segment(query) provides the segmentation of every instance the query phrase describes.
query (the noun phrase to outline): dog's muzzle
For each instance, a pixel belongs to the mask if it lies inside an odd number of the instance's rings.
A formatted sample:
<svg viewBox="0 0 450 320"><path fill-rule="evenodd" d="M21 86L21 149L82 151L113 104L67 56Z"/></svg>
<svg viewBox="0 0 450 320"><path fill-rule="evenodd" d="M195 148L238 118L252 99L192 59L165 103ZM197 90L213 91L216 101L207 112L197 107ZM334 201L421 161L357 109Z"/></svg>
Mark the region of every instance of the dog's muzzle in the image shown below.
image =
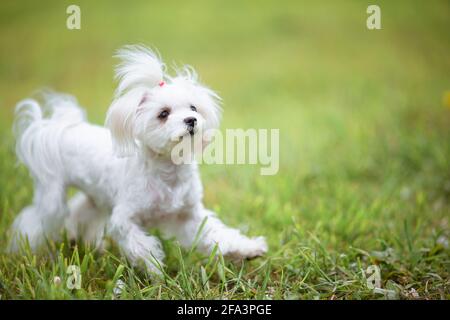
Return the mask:
<svg viewBox="0 0 450 320"><path fill-rule="evenodd" d="M197 119L194 117L189 117L184 119L184 123L187 125L187 129L190 135L194 135L195 131L194 130L197 123Z"/></svg>

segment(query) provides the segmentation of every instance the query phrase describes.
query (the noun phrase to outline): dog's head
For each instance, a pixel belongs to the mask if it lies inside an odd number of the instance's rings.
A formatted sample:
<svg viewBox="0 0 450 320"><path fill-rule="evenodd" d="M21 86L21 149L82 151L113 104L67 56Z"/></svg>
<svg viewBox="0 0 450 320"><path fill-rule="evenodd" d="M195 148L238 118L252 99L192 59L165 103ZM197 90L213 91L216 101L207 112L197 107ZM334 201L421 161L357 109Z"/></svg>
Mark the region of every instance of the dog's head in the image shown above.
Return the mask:
<svg viewBox="0 0 450 320"><path fill-rule="evenodd" d="M158 154L168 155L176 144L182 139L196 135L219 126L221 109L219 96L211 90L199 83L197 75L191 67L185 67L177 71L175 76L171 77L165 74L165 67L157 55L147 48L140 46L126 46L118 51L118 56L122 61L117 67L116 76L119 80L116 96L107 113L106 126L110 129L113 142L114 152L119 156L131 156L140 148L147 148Z"/></svg>

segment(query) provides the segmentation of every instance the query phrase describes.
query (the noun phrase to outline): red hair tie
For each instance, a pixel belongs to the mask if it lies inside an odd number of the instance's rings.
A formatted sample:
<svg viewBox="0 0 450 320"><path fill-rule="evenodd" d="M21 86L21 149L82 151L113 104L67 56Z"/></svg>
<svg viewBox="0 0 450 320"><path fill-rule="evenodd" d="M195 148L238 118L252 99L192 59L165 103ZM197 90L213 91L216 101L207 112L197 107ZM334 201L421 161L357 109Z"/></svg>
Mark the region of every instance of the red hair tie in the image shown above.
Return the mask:
<svg viewBox="0 0 450 320"><path fill-rule="evenodd" d="M160 87L164 86L165 82L163 81L162 80L159 84Z"/></svg>

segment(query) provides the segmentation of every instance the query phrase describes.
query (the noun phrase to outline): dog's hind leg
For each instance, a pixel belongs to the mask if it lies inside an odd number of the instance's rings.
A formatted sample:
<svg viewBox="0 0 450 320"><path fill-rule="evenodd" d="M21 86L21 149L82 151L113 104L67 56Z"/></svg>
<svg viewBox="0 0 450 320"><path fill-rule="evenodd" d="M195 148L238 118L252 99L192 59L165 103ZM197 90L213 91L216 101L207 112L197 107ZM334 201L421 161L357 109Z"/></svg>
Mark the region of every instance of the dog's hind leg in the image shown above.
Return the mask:
<svg viewBox="0 0 450 320"><path fill-rule="evenodd" d="M27 99L19 102L16 108L16 118L14 124L14 130L16 137L16 152L19 159L29 170L35 182L35 191L33 204L22 211L13 224L13 234L11 249L17 251L20 247L19 239L27 238L31 248L35 251L47 240L57 240L64 223L65 218L68 212L66 201L66 184L69 180L71 168L66 166L62 149L64 135L67 129L84 121L84 113L77 104L74 98L65 95L53 94L44 94L44 107L49 115L44 117L45 113L38 102L32 99Z"/></svg>
<svg viewBox="0 0 450 320"><path fill-rule="evenodd" d="M97 248L101 247L108 216L107 212L100 210L95 204L92 199L82 192L78 192L74 197L69 200L69 214L65 222L65 227L71 240L81 239Z"/></svg>
<svg viewBox="0 0 450 320"><path fill-rule="evenodd" d="M20 214L16 217L12 227L12 240L10 246L11 251L18 251L21 247L21 242L27 240L32 251L35 251L44 244L46 240L58 240L60 232L63 226L64 218L67 215L66 194L65 186L62 183L54 182L45 186L36 182L33 204L23 209Z"/></svg>
<svg viewBox="0 0 450 320"><path fill-rule="evenodd" d="M40 218L36 208L34 205L31 205L23 209L16 218L12 226L12 236L9 248L10 252L16 252L20 250L23 244L24 246L27 240L30 246L30 247L34 252L44 241L44 233L41 218Z"/></svg>

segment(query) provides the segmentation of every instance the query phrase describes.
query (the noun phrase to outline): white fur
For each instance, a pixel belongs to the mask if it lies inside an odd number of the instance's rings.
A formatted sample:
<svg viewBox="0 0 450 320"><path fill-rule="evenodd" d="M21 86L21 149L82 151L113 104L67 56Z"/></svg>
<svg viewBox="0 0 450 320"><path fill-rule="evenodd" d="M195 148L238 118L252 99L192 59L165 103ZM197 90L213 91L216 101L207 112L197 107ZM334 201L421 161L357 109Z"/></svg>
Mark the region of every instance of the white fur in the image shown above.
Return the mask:
<svg viewBox="0 0 450 320"><path fill-rule="evenodd" d="M34 180L35 190L33 203L22 211L14 222L11 250L16 251L20 248L20 239L27 239L32 249L37 250L47 238L56 240L64 226L72 238L83 238L99 247L105 234L112 238L131 262L145 266L147 271L156 272L164 257L159 239L146 233L146 227L158 227L165 237L176 237L182 246L191 247L202 223L206 219L196 248L208 255L216 244L223 255L238 259L252 258L264 254L268 249L263 237L248 238L235 229L225 226L214 213L205 209L202 203L202 187L197 164L187 164L175 165L170 158L170 151L178 140L189 135L184 119L188 117L197 117L196 131L218 127L220 119L219 97L211 90L199 84L196 73L190 68L185 68L172 78L164 74L164 65L154 53L141 46L128 46L118 52L122 61L117 70L119 83L115 98L107 114L106 128L86 123L83 111L72 97L59 94L46 94L42 108L36 100L28 99L18 103L15 127L18 157L29 169ZM79 193L66 204L66 189L71 186L78 188ZM171 108L170 116L164 122L157 117L163 108ZM191 104L197 108L197 112L191 110ZM164 79L165 85L159 85Z"/></svg>

